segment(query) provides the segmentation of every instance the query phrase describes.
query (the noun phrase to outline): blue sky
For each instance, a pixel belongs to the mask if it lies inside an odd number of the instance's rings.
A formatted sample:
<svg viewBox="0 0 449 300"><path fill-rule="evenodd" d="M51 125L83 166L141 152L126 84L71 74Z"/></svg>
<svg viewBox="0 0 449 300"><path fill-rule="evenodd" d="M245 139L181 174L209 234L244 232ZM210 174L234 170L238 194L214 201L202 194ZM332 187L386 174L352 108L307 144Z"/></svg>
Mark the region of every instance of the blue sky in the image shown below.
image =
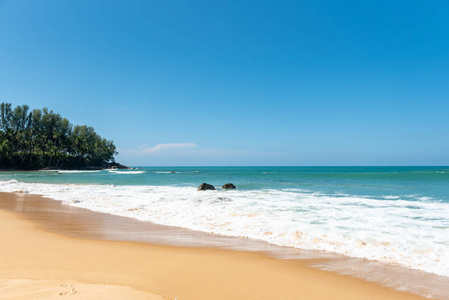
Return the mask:
<svg viewBox="0 0 449 300"><path fill-rule="evenodd" d="M311 1L149 1L72 1L64 0L44 1L0 0L0 101L29 105L33 108L49 107L76 124L89 124L102 136L114 141L119 151L117 161L132 165L449 165L449 1Z"/></svg>

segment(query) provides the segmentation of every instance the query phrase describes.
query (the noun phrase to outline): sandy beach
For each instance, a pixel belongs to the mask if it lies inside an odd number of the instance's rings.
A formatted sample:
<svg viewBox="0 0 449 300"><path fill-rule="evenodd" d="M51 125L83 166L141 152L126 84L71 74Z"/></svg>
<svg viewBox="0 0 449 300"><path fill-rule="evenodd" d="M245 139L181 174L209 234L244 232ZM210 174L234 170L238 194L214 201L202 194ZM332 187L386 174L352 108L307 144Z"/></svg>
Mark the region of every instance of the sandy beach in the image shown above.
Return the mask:
<svg viewBox="0 0 449 300"><path fill-rule="evenodd" d="M58 1L0 0L0 299L47 299L294 300L449 299L449 114L448 97L449 1L206 1Z"/></svg>
<svg viewBox="0 0 449 300"><path fill-rule="evenodd" d="M54 227L61 227L59 233L52 232L37 223L26 219L21 215L1 208L0 213L0 267L0 299L59 299L63 296L72 299L270 299L424 299L419 296L398 291L359 279L310 268L302 260L275 259L260 253L201 248L153 245L145 243L82 239L63 234L63 230L81 234L89 229L69 220L52 221ZM40 201L49 201L37 196L1 193L0 201L19 203L25 198L36 203ZM29 216L34 209L23 209Z"/></svg>

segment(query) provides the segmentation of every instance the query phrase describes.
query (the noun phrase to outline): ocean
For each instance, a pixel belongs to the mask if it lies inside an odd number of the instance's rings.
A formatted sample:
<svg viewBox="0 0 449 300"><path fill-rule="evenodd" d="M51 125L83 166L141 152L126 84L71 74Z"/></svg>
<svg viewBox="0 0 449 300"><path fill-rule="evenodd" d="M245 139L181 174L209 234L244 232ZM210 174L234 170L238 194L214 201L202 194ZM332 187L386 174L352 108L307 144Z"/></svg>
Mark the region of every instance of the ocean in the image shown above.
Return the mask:
<svg viewBox="0 0 449 300"><path fill-rule="evenodd" d="M281 246L338 253L352 257L378 261L449 277L449 167L140 167L129 170L76 171L0 172L0 191L38 194L61 201L65 204L156 223L222 235L261 240ZM214 185L218 189L214 191L197 191L198 186L204 182ZM220 187L226 183L232 183L238 187L234 190L225 190Z"/></svg>

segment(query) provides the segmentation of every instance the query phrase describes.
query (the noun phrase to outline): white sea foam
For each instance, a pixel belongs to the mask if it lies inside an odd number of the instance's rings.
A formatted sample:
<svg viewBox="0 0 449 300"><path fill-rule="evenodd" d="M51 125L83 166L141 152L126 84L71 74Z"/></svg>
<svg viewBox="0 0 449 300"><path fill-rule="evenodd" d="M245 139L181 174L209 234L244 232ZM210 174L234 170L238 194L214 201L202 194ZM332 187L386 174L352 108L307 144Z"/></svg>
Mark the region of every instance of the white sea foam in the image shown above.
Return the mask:
<svg viewBox="0 0 449 300"><path fill-rule="evenodd" d="M197 191L195 187L153 186L128 186L23 183L11 180L0 182L0 191L11 192L17 191L39 194L59 200L66 204L157 223L226 235L259 239L278 245L305 249L330 251L354 257L376 260L422 270L440 275L449 276L449 204L426 200L377 199L347 195L328 195L304 190L288 189Z"/></svg>
<svg viewBox="0 0 449 300"><path fill-rule="evenodd" d="M396 199L400 199L400 197L398 196L389 195L387 196L383 196L384 199L392 200Z"/></svg>
<svg viewBox="0 0 449 300"><path fill-rule="evenodd" d="M181 171L155 171L152 173L161 174L169 174L174 172L175 173L199 173L199 171L189 171L185 172Z"/></svg>
<svg viewBox="0 0 449 300"><path fill-rule="evenodd" d="M142 174L147 172L145 171L124 171L112 170L108 170L108 172L118 174Z"/></svg>

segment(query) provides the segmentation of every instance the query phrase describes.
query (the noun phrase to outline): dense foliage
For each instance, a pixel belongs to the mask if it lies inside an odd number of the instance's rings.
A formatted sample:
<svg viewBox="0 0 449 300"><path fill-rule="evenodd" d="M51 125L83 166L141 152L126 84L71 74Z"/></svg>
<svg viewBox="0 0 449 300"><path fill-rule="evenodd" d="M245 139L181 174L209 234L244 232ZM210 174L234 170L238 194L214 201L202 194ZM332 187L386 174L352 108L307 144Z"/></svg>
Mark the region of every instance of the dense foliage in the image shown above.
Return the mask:
<svg viewBox="0 0 449 300"><path fill-rule="evenodd" d="M0 169L24 169L61 168L76 168L99 167L115 159L116 148L112 141L107 140L98 135L92 127L73 125L66 119L46 108L29 111L29 107L25 105L12 108L10 103L2 103L0 113Z"/></svg>

